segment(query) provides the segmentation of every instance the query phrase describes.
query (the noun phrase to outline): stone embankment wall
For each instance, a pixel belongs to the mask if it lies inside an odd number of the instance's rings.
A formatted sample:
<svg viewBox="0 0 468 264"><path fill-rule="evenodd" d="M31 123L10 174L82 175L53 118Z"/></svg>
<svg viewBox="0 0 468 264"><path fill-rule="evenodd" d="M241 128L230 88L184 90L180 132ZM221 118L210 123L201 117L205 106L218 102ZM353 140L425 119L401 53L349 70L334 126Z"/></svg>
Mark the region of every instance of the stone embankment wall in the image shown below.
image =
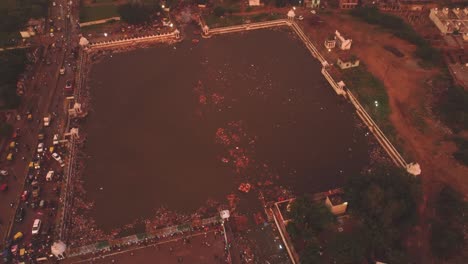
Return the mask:
<svg viewBox="0 0 468 264"><path fill-rule="evenodd" d="M127 38L116 40L106 41L91 43L87 46L91 49L96 49L96 48L100 49L107 48L115 48L119 46L134 45L143 43L154 42L175 41L179 39L179 33L176 29L176 31L170 33L150 35L141 37Z"/></svg>
<svg viewBox="0 0 468 264"><path fill-rule="evenodd" d="M119 17L112 17L110 18L104 19L92 21L80 23L79 24L80 27L84 27L93 25L102 24L113 21L119 21L122 19Z"/></svg>

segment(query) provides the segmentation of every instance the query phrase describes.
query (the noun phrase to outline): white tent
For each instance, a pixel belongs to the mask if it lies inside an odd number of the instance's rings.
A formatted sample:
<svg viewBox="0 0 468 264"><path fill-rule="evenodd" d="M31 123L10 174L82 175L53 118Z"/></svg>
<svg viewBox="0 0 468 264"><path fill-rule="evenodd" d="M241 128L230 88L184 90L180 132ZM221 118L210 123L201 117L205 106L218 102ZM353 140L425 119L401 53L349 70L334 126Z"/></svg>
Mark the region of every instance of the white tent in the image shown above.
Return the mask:
<svg viewBox="0 0 468 264"><path fill-rule="evenodd" d="M408 163L406 170L407 168L407 172L415 176L420 175L421 173L421 169L419 164L417 163L410 163L409 165Z"/></svg>
<svg viewBox="0 0 468 264"><path fill-rule="evenodd" d="M86 46L90 43L89 42L85 37L81 37L79 41L79 45L82 46Z"/></svg>
<svg viewBox="0 0 468 264"><path fill-rule="evenodd" d="M51 247L51 253L56 257L59 259L63 259L65 258L63 254L64 254L66 250L66 246L65 243L59 240L59 241L53 243L53 244Z"/></svg>
<svg viewBox="0 0 468 264"><path fill-rule="evenodd" d="M229 218L230 217L230 213L229 210L222 210L220 213L220 217L224 220Z"/></svg>

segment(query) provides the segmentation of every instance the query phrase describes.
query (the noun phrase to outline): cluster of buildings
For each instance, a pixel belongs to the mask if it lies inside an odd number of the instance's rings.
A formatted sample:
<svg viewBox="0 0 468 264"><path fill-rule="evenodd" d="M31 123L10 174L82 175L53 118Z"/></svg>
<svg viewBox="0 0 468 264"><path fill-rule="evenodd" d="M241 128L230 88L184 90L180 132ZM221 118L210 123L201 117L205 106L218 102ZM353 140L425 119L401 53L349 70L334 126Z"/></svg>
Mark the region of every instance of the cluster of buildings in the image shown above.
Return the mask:
<svg viewBox="0 0 468 264"><path fill-rule="evenodd" d="M468 41L468 8L461 9L459 8L455 8L451 9L447 8L440 9L434 8L430 10L429 17L440 31L443 34L460 34L465 41Z"/></svg>
<svg viewBox="0 0 468 264"><path fill-rule="evenodd" d="M337 29L334 35L329 36L324 42L325 48L329 51L336 47L343 51L350 51L352 44L352 39L348 39L341 34ZM356 56L348 53L344 53L339 56L337 62L337 66L341 69L345 69L359 66L360 61Z"/></svg>

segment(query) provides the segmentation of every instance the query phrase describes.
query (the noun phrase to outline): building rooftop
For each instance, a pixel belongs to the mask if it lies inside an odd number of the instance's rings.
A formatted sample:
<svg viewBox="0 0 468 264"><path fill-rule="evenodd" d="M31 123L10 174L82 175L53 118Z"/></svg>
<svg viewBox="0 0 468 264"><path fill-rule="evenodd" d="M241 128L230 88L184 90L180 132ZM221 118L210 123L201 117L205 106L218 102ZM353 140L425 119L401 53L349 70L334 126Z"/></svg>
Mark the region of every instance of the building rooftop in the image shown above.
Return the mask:
<svg viewBox="0 0 468 264"><path fill-rule="evenodd" d="M342 194L337 193L339 194L335 194L328 196L328 197L332 204L334 206L342 204L345 202L343 198Z"/></svg>
<svg viewBox="0 0 468 264"><path fill-rule="evenodd" d="M357 55L346 53L345 54L341 54L339 55L339 59L343 62L354 62L360 59L356 56Z"/></svg>

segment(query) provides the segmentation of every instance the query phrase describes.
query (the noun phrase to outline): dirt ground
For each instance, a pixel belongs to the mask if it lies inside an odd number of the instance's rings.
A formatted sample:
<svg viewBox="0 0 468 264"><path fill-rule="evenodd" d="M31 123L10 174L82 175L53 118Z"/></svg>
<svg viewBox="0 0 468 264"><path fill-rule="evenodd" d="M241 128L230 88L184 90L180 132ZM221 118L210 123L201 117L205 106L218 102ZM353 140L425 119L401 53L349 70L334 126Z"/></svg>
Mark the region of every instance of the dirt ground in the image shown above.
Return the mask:
<svg viewBox="0 0 468 264"><path fill-rule="evenodd" d="M421 68L412 55L415 49L413 45L380 30L376 27L359 21L346 14L333 13L319 16L322 22L310 25L309 15L301 24L306 28L310 37L331 63L336 63L336 58L340 51L336 48L330 52L326 51L323 44L326 37L338 30L347 38L351 38L353 42L350 54L355 54L366 64L370 72L381 80L386 86L392 111L390 118L399 136L400 142L408 162L418 162L421 166L422 172L421 176L424 194L424 201L420 209L421 216L421 223L416 229L416 238L409 239L408 246L414 246L414 251L421 252L421 257L427 257L428 227L427 218L432 215L432 210L426 210L427 202L439 188L442 183L447 183L464 194L468 194L468 182L465 177L468 173L468 168L460 164L451 155L456 149L455 145L450 141L451 131L445 127L441 123L431 112L428 104L431 100L430 87L430 81L438 72L434 70ZM400 58L385 49L384 45L393 46L406 55ZM422 259L426 263L432 263L429 259Z"/></svg>
<svg viewBox="0 0 468 264"><path fill-rule="evenodd" d="M98 0L95 2L92 0L81 0L84 6L93 6L110 5L119 5L124 4L128 2L127 0Z"/></svg>

